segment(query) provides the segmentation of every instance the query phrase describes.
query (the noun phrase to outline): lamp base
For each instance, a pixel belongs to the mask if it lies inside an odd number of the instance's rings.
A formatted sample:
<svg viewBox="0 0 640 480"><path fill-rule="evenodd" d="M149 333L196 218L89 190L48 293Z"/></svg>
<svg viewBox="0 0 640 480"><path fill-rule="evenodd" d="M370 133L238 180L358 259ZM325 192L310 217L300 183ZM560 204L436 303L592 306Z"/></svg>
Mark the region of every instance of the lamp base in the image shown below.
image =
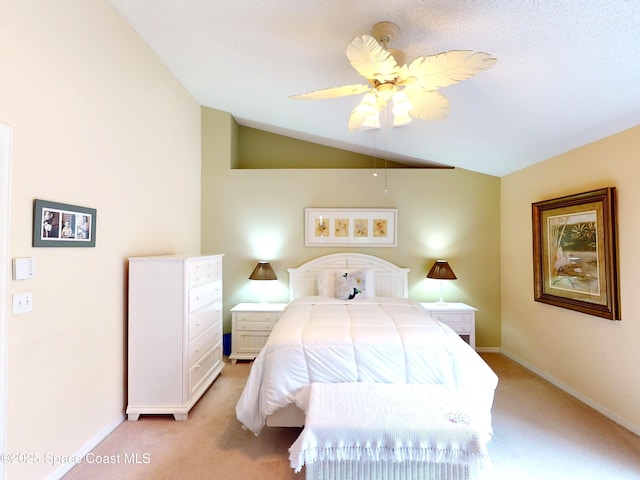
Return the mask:
<svg viewBox="0 0 640 480"><path fill-rule="evenodd" d="M440 296L439 300L434 303L437 305L447 305L447 301L446 303L443 299L443 288L444 282L445 281L441 280L439 282L439 290Z"/></svg>

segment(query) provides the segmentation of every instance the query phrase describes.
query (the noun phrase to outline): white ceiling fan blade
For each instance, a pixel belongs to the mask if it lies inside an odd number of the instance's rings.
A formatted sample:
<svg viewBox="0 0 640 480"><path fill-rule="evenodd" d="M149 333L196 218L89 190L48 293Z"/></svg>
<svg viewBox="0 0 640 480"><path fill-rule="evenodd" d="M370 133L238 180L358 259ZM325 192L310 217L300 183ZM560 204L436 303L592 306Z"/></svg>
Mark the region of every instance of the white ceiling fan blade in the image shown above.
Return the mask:
<svg viewBox="0 0 640 480"><path fill-rule="evenodd" d="M424 120L440 120L446 118L449 113L449 100L443 95L437 91L428 91L416 86L407 86L404 90L412 107L408 114L412 117Z"/></svg>
<svg viewBox="0 0 640 480"><path fill-rule="evenodd" d="M417 85L426 90L434 90L463 81L493 66L497 60L487 53L462 50L456 50L425 57L418 57L409 64L409 70ZM411 83L413 79L408 79L406 83Z"/></svg>
<svg viewBox="0 0 640 480"><path fill-rule="evenodd" d="M359 84L355 84L353 85L347 85L336 87L334 87L318 90L303 94L293 95L288 98L294 99L308 99L313 100L339 97L359 94L367 92L371 89L371 85Z"/></svg>
<svg viewBox="0 0 640 480"><path fill-rule="evenodd" d="M397 84L401 85L405 83L410 77L411 79L411 73L409 69L408 65L404 64L403 65L399 67L398 71L397 80ZM415 79L413 79L412 82L407 82L410 83L415 83Z"/></svg>
<svg viewBox="0 0 640 480"><path fill-rule="evenodd" d="M394 57L377 42L375 38L367 35L363 35L354 38L351 43L347 46L346 54L352 66L361 75L370 81L377 80L381 83L394 80L398 74L398 66Z"/></svg>

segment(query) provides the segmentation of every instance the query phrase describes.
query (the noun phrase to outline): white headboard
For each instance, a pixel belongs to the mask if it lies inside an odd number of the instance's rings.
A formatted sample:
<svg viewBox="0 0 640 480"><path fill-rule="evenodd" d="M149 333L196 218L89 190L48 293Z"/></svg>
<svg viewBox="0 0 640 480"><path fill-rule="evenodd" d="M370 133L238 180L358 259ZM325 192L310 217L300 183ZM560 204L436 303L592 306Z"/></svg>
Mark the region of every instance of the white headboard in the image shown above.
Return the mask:
<svg viewBox="0 0 640 480"><path fill-rule="evenodd" d="M318 296L317 277L318 271L347 269L351 270L370 269L375 270L375 284L376 296L383 297L399 297L408 298L408 273L411 269L399 267L384 259L366 254L354 253L335 253L313 259L295 268L288 268L290 300L305 296Z"/></svg>

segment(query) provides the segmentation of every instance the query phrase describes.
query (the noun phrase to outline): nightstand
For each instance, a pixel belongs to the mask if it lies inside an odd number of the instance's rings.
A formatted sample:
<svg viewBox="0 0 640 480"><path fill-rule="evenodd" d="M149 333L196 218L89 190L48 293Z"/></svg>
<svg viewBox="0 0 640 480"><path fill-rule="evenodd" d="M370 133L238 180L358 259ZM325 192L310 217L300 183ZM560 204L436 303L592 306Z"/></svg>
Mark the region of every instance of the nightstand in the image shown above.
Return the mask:
<svg viewBox="0 0 640 480"><path fill-rule="evenodd" d="M261 350L274 326L287 305L286 303L240 303L230 310L232 315L231 352L229 358L234 365L237 360L253 360Z"/></svg>
<svg viewBox="0 0 640 480"><path fill-rule="evenodd" d="M430 303L421 303L422 307L433 317L446 324L457 333L475 350L475 313L477 309L463 303L448 303L444 304Z"/></svg>

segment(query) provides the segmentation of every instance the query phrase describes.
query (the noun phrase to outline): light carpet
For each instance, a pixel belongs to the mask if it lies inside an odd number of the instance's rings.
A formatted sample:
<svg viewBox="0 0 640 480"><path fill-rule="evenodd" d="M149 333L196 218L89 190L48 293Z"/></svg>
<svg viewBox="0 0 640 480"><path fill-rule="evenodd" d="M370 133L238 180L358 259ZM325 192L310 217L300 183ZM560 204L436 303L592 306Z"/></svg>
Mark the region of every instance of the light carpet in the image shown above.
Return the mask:
<svg viewBox="0 0 640 480"><path fill-rule="evenodd" d="M227 364L222 374L192 410L186 422L175 422L171 416L141 416L138 422L124 422L90 453L92 459L112 459L119 455L120 460L112 463L81 462L64 476L64 480L110 479L269 480L304 479L304 470L296 475L288 464L288 449L302 430L294 428L266 428L258 437L243 429L235 417L235 405L248 375L251 363L239 362L235 365ZM482 355L500 378L493 407L494 436L489 445L493 466L483 475L489 480L640 480L640 438L502 355L490 353ZM136 457L139 463L131 462Z"/></svg>

